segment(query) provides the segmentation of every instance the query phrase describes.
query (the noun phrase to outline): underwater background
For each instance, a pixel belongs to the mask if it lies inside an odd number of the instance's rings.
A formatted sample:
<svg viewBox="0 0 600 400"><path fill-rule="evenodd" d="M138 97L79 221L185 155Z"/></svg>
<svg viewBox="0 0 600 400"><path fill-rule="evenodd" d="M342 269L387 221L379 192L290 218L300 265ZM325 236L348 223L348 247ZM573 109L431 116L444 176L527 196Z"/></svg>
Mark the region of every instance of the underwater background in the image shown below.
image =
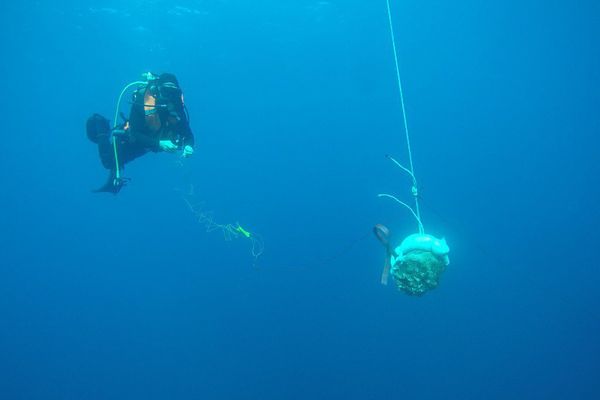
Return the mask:
<svg viewBox="0 0 600 400"><path fill-rule="evenodd" d="M417 177L420 181L425 231L448 240L451 261L438 288L421 297L411 297L379 282L385 254L370 230L377 222L389 226L396 242L418 229L408 210L376 194L386 192L410 201L410 179L384 155L407 161L385 0L22 1L0 3L3 151L0 157L0 399L524 399L600 399L599 205L600 3L591 1L391 1ZM95 111L112 119L119 91L145 71L175 73L183 89L197 143L195 156L183 161L174 154L150 154L128 165L125 174L133 180L118 196L90 193L107 179L94 146L85 136L85 119ZM207 232L182 198L192 190L205 213L221 224L239 224L264 238L265 253L255 261L246 237L226 241L221 231Z"/></svg>

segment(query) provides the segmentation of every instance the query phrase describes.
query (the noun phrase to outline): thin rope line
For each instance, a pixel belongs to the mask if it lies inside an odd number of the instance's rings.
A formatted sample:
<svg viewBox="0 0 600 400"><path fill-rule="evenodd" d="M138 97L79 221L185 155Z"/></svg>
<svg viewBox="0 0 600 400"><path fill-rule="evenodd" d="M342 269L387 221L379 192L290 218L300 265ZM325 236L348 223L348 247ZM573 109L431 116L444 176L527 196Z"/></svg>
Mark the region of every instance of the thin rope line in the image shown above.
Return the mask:
<svg viewBox="0 0 600 400"><path fill-rule="evenodd" d="M405 207L410 211L417 221L419 229L419 233L423 234L424 232L424 228L419 216L416 213L409 205L395 197L395 196L387 194L378 194L378 197L383 197L390 198Z"/></svg>
<svg viewBox="0 0 600 400"><path fill-rule="evenodd" d="M390 1L386 0L389 25L392 45L396 70L396 74L400 98L402 114L404 126L406 140L409 159L410 173L413 177L413 181L416 183L413 161L407 118L407 115L405 106L403 89L402 85L397 48L396 47L395 36L392 19ZM418 219L420 222L420 209L418 199L416 195L414 196L415 202L415 212ZM416 184L413 186L416 190Z"/></svg>

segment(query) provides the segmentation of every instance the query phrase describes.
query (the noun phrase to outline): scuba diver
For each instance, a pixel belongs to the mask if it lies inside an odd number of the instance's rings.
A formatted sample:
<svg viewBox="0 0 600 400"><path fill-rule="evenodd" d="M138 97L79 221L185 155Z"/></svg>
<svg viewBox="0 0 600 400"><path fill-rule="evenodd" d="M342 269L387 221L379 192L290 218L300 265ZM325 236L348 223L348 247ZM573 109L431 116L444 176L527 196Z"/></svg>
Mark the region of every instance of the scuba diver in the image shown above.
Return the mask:
<svg viewBox="0 0 600 400"><path fill-rule="evenodd" d="M110 127L109 120L97 113L88 118L86 126L88 138L98 146L99 156L103 166L110 171L105 185L93 191L117 194L130 179L121 176L124 165L149 152L172 152L182 151L182 157L190 157L194 151L194 137L189 125L189 117L184 103L183 94L175 75L168 73L158 75L147 73L143 75L145 81L132 82L124 88L118 102L114 125ZM130 86L138 86L133 94L130 114L128 120L119 110L121 98ZM119 114L124 122L118 126L116 120Z"/></svg>

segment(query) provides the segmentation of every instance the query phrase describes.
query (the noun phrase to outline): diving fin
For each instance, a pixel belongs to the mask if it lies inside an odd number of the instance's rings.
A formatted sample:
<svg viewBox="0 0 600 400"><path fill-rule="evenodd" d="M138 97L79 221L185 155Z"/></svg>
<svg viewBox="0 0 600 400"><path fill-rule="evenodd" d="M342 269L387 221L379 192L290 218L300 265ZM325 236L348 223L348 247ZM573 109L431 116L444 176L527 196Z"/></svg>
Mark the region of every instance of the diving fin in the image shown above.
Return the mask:
<svg viewBox="0 0 600 400"><path fill-rule="evenodd" d="M109 120L99 114L94 114L90 117L89 117L86 123L86 133L89 140L97 144L104 140L108 140L110 133L110 125Z"/></svg>
<svg viewBox="0 0 600 400"><path fill-rule="evenodd" d="M112 193L115 195L120 192L123 186L127 185L130 180L129 178L116 178L114 171L111 171L107 180L105 184L99 188L93 191L93 193Z"/></svg>

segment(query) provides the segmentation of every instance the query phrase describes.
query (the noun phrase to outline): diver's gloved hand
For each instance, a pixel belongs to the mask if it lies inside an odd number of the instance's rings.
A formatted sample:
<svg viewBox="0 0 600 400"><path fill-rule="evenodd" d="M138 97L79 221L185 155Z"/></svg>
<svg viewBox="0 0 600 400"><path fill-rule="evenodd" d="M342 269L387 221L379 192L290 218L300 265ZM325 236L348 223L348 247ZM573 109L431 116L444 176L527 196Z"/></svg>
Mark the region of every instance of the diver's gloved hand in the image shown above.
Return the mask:
<svg viewBox="0 0 600 400"><path fill-rule="evenodd" d="M194 152L194 150L191 146L187 145L186 145L183 150L183 157L187 157L191 156Z"/></svg>
<svg viewBox="0 0 600 400"><path fill-rule="evenodd" d="M162 151L169 152L175 152L177 149L177 145L176 145L170 140L163 140L159 141L159 146Z"/></svg>

